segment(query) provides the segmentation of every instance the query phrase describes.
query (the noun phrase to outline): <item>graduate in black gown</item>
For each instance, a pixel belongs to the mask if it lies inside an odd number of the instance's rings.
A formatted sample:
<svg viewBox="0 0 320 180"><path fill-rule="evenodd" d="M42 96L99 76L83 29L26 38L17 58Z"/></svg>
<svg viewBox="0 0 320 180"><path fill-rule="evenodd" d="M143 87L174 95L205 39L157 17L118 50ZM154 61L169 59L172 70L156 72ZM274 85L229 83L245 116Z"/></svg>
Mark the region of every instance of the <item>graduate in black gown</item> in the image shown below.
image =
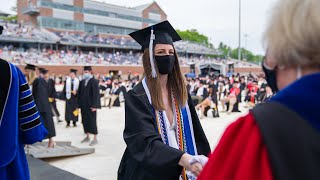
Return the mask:
<svg viewBox="0 0 320 180"><path fill-rule="evenodd" d="M62 122L64 121L60 120L60 114L57 108L56 101L57 94L55 86L55 81L51 78L49 78L49 74L48 73L45 75L45 79L47 82L49 87L48 90L49 96L49 100L53 115L56 119L58 123Z"/></svg>
<svg viewBox="0 0 320 180"><path fill-rule="evenodd" d="M65 97L66 103L65 115L65 119L67 123L67 127L70 127L71 120L75 128L77 126L76 124L78 120L78 116L79 112L78 107L78 94L79 84L79 80L76 75L77 71L76 69L70 69L70 74L66 81L62 92Z"/></svg>
<svg viewBox="0 0 320 180"><path fill-rule="evenodd" d="M84 68L83 80L81 80L79 87L78 93L79 97L78 102L80 110L81 108L82 121L84 129L85 134L86 132L86 137L81 141L82 143L89 142L90 140L89 134L93 134L94 135L94 139L93 140L90 144L92 146L98 144L97 137L98 132L97 127L97 109L101 108L100 101L99 83L94 77L92 74L92 69L89 65Z"/></svg>
<svg viewBox="0 0 320 180"><path fill-rule="evenodd" d="M121 161L118 171L118 180L164 180L194 179L201 171L206 162L206 157L210 152L210 147L200 123L190 96L187 91L181 72L177 55L173 46L173 41L182 40L167 20L153 26L130 34L138 43L142 45L143 55L143 63L145 78L131 90L126 94L125 103L125 119L124 140L127 146Z"/></svg>
<svg viewBox="0 0 320 180"><path fill-rule="evenodd" d="M34 97L34 100L43 119L43 122L48 132L48 136L47 137L49 140L48 147L52 149L55 145L55 143L52 138L56 136L55 128L53 120L53 116L51 106L49 100L49 85L47 80L45 79L48 79L48 70L41 68L40 71L40 76L34 80L33 85L33 89L32 93Z"/></svg>

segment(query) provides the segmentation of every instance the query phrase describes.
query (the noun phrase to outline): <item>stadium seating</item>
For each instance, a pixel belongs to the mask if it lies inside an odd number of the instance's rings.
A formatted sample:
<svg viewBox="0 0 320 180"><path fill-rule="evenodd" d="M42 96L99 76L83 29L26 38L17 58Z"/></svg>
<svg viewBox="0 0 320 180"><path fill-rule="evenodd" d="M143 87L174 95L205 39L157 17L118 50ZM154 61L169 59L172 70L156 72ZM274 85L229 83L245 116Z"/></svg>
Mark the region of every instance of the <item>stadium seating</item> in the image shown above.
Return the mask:
<svg viewBox="0 0 320 180"><path fill-rule="evenodd" d="M129 36L105 34L80 33L68 32L52 32L42 28L36 28L31 26L4 22L0 20L0 24L5 28L2 36L0 36L0 41L6 41L5 45L0 46L0 57L8 60L14 63L19 64L31 63L36 64L94 64L117 65L142 65L142 60L141 53L137 53L140 49L140 45L137 43ZM212 54L216 54L215 50L200 44L186 41L179 41L174 44L179 55L180 64L183 66L188 66L191 62L202 63L206 63L210 62L223 64L234 63L236 67L251 67L257 65L245 62L239 62L235 60L216 59L204 57L205 55ZM85 51L65 50L69 48L56 49L58 48L53 48L56 44L69 45L75 47L82 47L82 46L94 48L95 47L103 47L98 51L94 52L89 50ZM51 44L52 49L48 48L43 49L31 47L15 47L9 43L13 42L32 43L40 44L42 43ZM110 53L110 49L114 49L112 53ZM120 50L122 49L126 49L126 51Z"/></svg>

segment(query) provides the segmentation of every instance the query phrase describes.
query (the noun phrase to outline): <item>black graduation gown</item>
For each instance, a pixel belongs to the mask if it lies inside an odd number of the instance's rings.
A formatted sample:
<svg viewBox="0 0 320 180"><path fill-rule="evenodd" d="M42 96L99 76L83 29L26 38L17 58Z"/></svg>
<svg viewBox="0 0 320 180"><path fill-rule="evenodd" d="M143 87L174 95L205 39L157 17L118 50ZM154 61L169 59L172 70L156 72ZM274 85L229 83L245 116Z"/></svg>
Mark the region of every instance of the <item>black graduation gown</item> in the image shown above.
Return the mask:
<svg viewBox="0 0 320 180"><path fill-rule="evenodd" d="M33 88L32 93L34 97L34 100L39 111L43 119L43 122L48 132L48 138L54 137L56 135L55 128L53 120L53 116L50 103L49 102L49 84L42 78L38 78L34 80L33 84Z"/></svg>
<svg viewBox="0 0 320 180"><path fill-rule="evenodd" d="M57 117L61 116L60 115L59 111L58 110L56 105L56 101L55 98L57 97L57 93L55 87L55 83L53 79L49 79L48 82L48 87L49 85L48 91L50 99L51 98L53 98L53 102L50 102L51 107L53 115Z"/></svg>
<svg viewBox="0 0 320 180"><path fill-rule="evenodd" d="M319 131L315 128L303 117L296 112L284 105L278 102L271 101L271 102L264 103L257 105L254 109L250 110L253 114L262 136L263 142L266 146L271 167L273 179L302 179L315 180L320 178L320 145L319 143L320 137Z"/></svg>
<svg viewBox="0 0 320 180"><path fill-rule="evenodd" d="M119 95L120 95L121 91L124 97L125 97L127 92L126 88L123 86L122 86L118 88L116 92L114 92L114 94ZM118 107L120 107L120 102L121 104L120 100L120 96L118 96L114 102L113 106Z"/></svg>
<svg viewBox="0 0 320 180"><path fill-rule="evenodd" d="M93 78L91 78L88 82L86 86L85 84L85 80L82 80L79 85L78 94L79 94L78 98L78 102L79 106L81 109L82 121L85 133L96 134L98 133L97 129L96 116L96 111L94 112L91 111L91 108L101 108L100 99L99 84L97 80Z"/></svg>
<svg viewBox="0 0 320 180"><path fill-rule="evenodd" d="M0 65L2 72L2 76L0 76L0 108L0 112L2 115L4 110L5 104L5 102L7 98L8 92L9 94L10 78L10 67L9 63L4 60L0 59Z"/></svg>
<svg viewBox="0 0 320 180"><path fill-rule="evenodd" d="M78 120L78 116L75 116L73 112L78 108L78 91L76 95L75 95L71 93L71 95L70 99L67 99L66 96L66 81L63 90L63 96L65 96L66 103L65 114L65 120L69 123L70 121L77 122ZM71 90L73 90L74 84L74 82L71 82Z"/></svg>
<svg viewBox="0 0 320 180"><path fill-rule="evenodd" d="M178 180L183 168L178 164L181 157L184 153L163 143L160 135L156 130L156 125L151 106L141 83L140 83L127 93L125 100L125 122L124 137L127 147L121 161L118 172L118 180ZM208 155L210 152L210 147L200 123L190 96L189 97L188 101L193 122L194 133L198 154Z"/></svg>

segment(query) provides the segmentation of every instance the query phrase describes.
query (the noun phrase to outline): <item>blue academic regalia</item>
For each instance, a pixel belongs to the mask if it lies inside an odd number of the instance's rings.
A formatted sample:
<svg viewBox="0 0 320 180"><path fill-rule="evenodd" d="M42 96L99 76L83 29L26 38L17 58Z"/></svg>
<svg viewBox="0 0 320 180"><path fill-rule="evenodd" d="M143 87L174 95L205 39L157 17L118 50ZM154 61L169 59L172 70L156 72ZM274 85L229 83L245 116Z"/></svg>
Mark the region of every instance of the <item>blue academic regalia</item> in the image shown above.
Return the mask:
<svg viewBox="0 0 320 180"><path fill-rule="evenodd" d="M280 103L298 114L307 121L308 125L309 124L319 132L320 132L320 112L319 108L320 102L320 94L319 96L320 88L320 73L316 73L304 76L300 79L293 83L288 86L275 95L271 100L271 101Z"/></svg>
<svg viewBox="0 0 320 180"><path fill-rule="evenodd" d="M0 117L0 135L1 139L0 144L0 180L29 180L30 178L28 166L24 149L24 144L32 144L42 140L47 136L47 132L42 123L41 118L33 99L30 89L22 72L15 66L9 63L8 65L10 80L8 92L6 98L4 107Z"/></svg>

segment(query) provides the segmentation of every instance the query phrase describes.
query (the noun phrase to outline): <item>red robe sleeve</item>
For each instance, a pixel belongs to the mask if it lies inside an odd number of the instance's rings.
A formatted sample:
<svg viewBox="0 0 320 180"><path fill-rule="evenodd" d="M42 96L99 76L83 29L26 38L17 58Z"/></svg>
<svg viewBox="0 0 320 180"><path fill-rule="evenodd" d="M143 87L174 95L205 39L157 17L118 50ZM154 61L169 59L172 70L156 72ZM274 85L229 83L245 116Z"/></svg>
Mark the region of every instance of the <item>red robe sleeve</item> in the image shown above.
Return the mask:
<svg viewBox="0 0 320 180"><path fill-rule="evenodd" d="M269 160L265 144L262 142L262 138L256 123L252 114L250 113L245 116L240 118L235 122L229 126L226 130L214 152L210 155L209 160L202 172L198 178L198 180L234 180L232 179L240 180L269 180L273 179Z"/></svg>

